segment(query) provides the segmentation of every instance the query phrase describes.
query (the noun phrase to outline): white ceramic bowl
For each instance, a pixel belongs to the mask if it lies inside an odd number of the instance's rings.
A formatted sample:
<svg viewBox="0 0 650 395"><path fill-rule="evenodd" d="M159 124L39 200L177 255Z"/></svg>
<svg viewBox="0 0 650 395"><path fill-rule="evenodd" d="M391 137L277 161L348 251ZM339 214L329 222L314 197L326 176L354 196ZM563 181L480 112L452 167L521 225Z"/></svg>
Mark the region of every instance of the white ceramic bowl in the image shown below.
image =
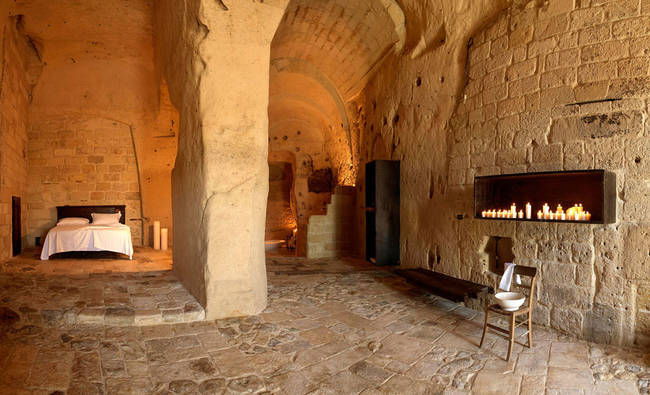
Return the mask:
<svg viewBox="0 0 650 395"><path fill-rule="evenodd" d="M521 293L517 292L499 292L494 295L499 305L501 306L503 310L510 311L514 311L518 309L523 304L525 300L525 296Z"/></svg>

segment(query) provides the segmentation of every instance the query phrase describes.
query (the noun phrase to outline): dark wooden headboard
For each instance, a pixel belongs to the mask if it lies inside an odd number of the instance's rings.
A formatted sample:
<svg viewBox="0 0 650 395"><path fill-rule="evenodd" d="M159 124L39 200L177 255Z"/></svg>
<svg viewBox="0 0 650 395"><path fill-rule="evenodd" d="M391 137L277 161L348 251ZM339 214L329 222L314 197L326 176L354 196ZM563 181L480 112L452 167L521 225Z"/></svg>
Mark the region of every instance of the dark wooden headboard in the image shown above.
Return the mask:
<svg viewBox="0 0 650 395"><path fill-rule="evenodd" d="M75 217L86 218L92 222L91 213L106 213L108 214L120 212L122 213L119 223L126 224L125 205L101 205L99 206L57 206L57 221L63 218L70 217Z"/></svg>

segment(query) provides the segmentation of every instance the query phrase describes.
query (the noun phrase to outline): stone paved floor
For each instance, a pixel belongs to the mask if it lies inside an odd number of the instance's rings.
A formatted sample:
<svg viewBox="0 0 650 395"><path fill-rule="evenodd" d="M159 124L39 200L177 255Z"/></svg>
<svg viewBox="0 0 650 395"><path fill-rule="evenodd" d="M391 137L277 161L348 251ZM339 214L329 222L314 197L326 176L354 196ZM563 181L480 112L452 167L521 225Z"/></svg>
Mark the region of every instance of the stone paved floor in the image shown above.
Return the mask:
<svg viewBox="0 0 650 395"><path fill-rule="evenodd" d="M115 259L115 254L103 253L82 259L54 259L47 261L39 261L39 250L30 250L19 256L0 264L0 298L3 306L19 313L23 323L52 327L78 324L123 326L148 325L171 322L190 322L204 319L204 310L171 273L171 251L155 251L149 248L137 248L132 261L127 259Z"/></svg>
<svg viewBox="0 0 650 395"><path fill-rule="evenodd" d="M70 394L179 393L392 394L474 393L525 394L624 394L647 393L650 376L650 354L637 350L598 345L572 339L542 328L535 328L535 346L531 349L516 347L510 362L505 363L506 341L490 334L482 350L477 347L481 332L482 314L418 291L390 272L351 260L304 260L292 258L269 258L269 307L261 315L243 318L137 327L94 326L80 325L52 328L18 322L7 330L0 344L0 393L15 394L29 393L48 394L60 391Z"/></svg>

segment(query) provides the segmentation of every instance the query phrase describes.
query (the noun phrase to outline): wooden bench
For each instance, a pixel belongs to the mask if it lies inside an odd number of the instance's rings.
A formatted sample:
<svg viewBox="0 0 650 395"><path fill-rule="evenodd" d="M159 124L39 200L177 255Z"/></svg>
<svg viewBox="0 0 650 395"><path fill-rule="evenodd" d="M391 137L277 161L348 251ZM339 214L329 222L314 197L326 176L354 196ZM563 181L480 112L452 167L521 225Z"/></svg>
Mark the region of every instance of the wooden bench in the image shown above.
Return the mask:
<svg viewBox="0 0 650 395"><path fill-rule="evenodd" d="M462 302L469 298L477 298L478 294L485 292L493 292L492 287L453 277L440 273L420 268L415 269L400 269L394 270L397 274L405 278L408 282L424 288L434 294L455 302Z"/></svg>

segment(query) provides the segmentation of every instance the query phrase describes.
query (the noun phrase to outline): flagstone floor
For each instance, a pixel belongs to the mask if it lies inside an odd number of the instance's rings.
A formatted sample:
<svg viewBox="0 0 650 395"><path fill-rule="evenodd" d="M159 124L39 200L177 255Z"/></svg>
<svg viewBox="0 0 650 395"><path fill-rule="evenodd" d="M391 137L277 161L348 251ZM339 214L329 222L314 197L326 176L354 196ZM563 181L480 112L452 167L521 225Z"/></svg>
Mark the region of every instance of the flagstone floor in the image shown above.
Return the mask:
<svg viewBox="0 0 650 395"><path fill-rule="evenodd" d="M650 355L647 351L594 344L570 338L545 328L535 328L534 347L530 349L517 346L509 363L503 361L508 344L499 336L489 335L482 349L478 348L482 326L482 314L417 290L389 271L350 259L319 260L273 257L267 261L269 286L268 309L256 316L230 319L140 326L115 326L106 321L101 325L26 320L22 311L17 318L4 308L0 318L0 394L174 394L271 393L294 394L466 394L624 394L649 393ZM10 281L12 275L19 282L35 271L8 270L4 264L0 296L4 306L17 290ZM169 273L156 271L148 281L168 281L173 278ZM67 289L73 281L63 275L56 280ZM90 283L102 283L108 279L91 275L85 280Z"/></svg>
<svg viewBox="0 0 650 395"><path fill-rule="evenodd" d="M150 248L136 248L133 261L108 252L76 254L77 258L67 256L63 258L39 261L39 250L29 250L17 257L0 264L0 294L3 306L20 313L22 323L53 327L65 325L83 325L138 326L166 323L190 322L204 319L205 315L202 307L170 272L172 260L171 251L156 251Z"/></svg>

